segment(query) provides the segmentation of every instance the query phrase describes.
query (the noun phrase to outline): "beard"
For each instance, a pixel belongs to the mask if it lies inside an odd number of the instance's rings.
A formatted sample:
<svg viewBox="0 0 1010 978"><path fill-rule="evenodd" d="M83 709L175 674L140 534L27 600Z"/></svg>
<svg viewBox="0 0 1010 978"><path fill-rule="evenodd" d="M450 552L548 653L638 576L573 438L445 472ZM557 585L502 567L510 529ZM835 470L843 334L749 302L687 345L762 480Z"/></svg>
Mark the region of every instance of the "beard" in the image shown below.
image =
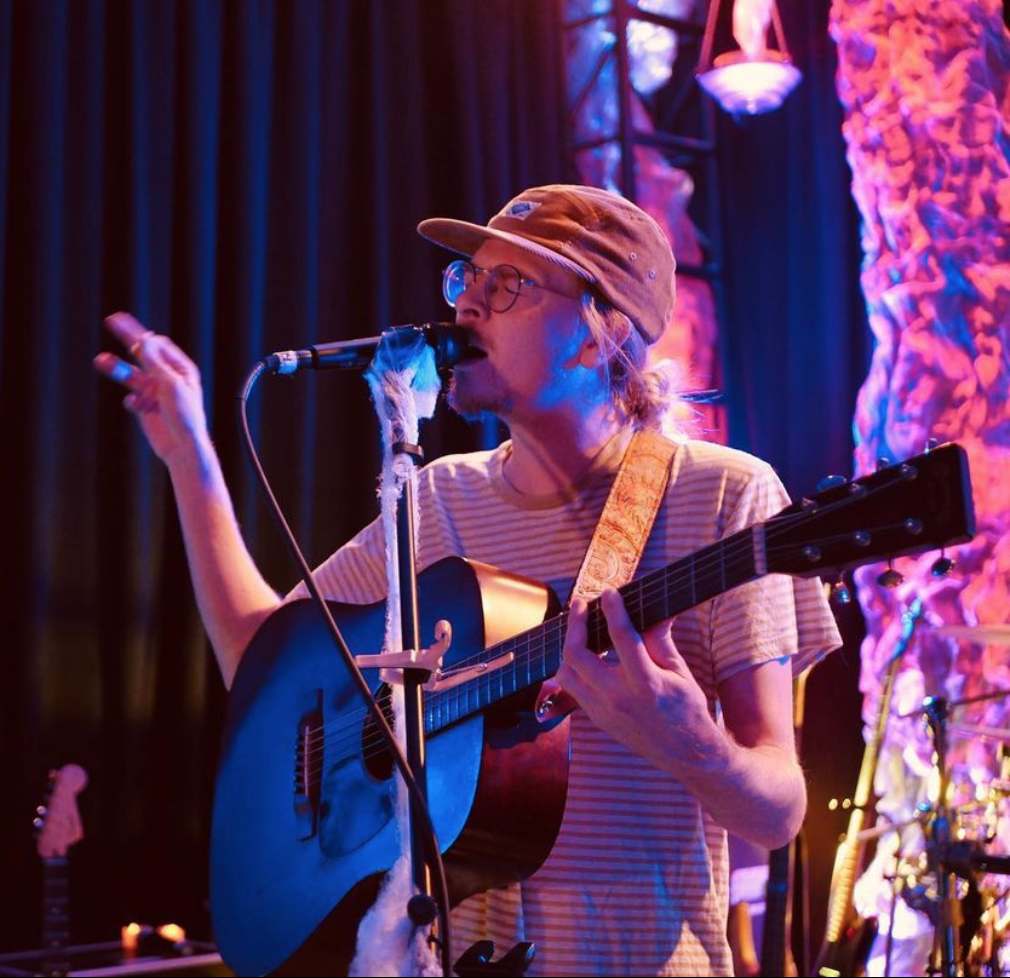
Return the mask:
<svg viewBox="0 0 1010 978"><path fill-rule="evenodd" d="M452 371L446 396L449 407L468 422L480 422L490 415L501 418L502 412L507 406L506 399L502 394L497 385L487 379L483 381L476 376L473 368L468 367L461 375L458 368Z"/></svg>

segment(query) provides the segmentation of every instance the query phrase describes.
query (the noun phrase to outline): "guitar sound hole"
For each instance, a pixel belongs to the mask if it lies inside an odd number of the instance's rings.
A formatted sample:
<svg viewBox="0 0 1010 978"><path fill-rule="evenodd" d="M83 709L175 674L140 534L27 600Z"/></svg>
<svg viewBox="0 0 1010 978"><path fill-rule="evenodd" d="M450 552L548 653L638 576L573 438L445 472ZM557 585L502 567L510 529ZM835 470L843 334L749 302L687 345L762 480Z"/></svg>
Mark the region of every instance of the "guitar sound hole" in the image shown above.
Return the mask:
<svg viewBox="0 0 1010 978"><path fill-rule="evenodd" d="M394 761L387 742L379 726L372 716L368 715L363 726L361 750L364 768L371 777L380 782L390 779L393 775ZM379 689L375 698L388 724L392 727L393 723L392 696L391 686L384 684Z"/></svg>

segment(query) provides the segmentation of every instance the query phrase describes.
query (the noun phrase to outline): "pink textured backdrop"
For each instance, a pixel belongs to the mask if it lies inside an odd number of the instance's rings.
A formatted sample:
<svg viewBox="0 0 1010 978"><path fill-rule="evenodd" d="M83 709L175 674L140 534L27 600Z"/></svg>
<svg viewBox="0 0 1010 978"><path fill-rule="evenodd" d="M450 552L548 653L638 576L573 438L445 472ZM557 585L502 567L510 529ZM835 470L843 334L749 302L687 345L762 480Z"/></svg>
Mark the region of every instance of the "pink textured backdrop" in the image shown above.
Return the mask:
<svg viewBox="0 0 1010 978"><path fill-rule="evenodd" d="M865 695L864 720L871 725L878 709L881 677L899 630L898 614L916 594L924 599L927 613L904 663L893 712L913 710L924 693L956 699L1010 686L1010 646L954 641L933 630L941 623L1004 623L1010 618L1010 424L1007 325L1010 320L1010 126L1010 44L999 0L923 3L918 0L834 0L830 25L840 60L836 86L845 111L844 134L863 231L862 287L876 344L871 369L859 395L856 417L856 469L871 471L879 455L897 459L923 450L929 438L960 441L970 456L978 530L975 541L956 550L957 568L947 579L929 574L935 554L897 562L906 582L891 592L875 583L880 568L863 568L855 577L868 631L862 650L861 686ZM877 784L883 811L895 818L909 818L925 793L931 749L917 720L891 721ZM961 734L953 739L951 756L958 802L979 796L981 804L965 813L970 832L985 833L974 822L1003 808L987 790L997 768L997 742ZM885 926L891 889L881 878L889 871L886 841L856 895L866 911L883 912ZM1010 727L1009 698L955 711L956 721ZM929 928L922 917L897 921L907 928L908 967L919 967ZM904 841L913 848L922 843L913 828Z"/></svg>

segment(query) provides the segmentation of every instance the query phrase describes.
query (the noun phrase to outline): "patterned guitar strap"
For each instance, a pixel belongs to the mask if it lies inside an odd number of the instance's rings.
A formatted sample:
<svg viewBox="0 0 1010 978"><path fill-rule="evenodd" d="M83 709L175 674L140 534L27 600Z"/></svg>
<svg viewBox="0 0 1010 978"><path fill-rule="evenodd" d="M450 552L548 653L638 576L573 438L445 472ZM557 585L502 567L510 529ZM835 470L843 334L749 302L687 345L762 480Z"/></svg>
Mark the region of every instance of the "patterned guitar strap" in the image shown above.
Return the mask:
<svg viewBox="0 0 1010 978"><path fill-rule="evenodd" d="M634 575L654 524L669 478L671 464L677 445L656 431L640 430L634 434L629 444L586 553L568 602L577 596L592 600L607 587L619 588L630 581ZM567 715L576 704L552 679L544 683L536 705L536 715L541 722Z"/></svg>

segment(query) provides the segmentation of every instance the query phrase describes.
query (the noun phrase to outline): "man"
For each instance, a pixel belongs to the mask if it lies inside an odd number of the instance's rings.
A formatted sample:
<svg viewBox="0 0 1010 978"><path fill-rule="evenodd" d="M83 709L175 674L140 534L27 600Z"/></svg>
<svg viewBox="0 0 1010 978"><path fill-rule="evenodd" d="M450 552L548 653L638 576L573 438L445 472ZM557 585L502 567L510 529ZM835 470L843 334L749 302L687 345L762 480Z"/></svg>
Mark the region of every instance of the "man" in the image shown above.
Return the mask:
<svg viewBox="0 0 1010 978"><path fill-rule="evenodd" d="M579 708L571 716L572 766L564 823L544 867L521 886L472 898L456 912L458 949L485 935L506 944L524 938L537 943L533 974L731 974L725 927L727 895L725 829L772 848L794 836L805 813L805 786L792 741L791 672L840 644L817 584L772 576L744 586L638 635L615 590L601 596L615 653L603 660L586 649L585 602L574 600L556 688ZM486 227L439 218L421 223L421 234L463 256L445 270L444 291L475 352L454 370L449 401L461 414L494 413L508 425L512 438L497 450L441 459L419 473L420 567L456 553L545 581L567 598L634 428L658 424L664 405L660 384L644 368L645 354L669 323L674 299L674 258L660 227L642 211L616 195L588 187L552 186L529 190L511 201ZM227 685L256 629L282 600L262 579L243 543L206 426L197 369L166 337L150 333L125 313L107 321L139 365L132 369L108 353L97 357L97 368L131 387L126 402L168 468L176 494L199 606ZM639 574L654 570L776 512L787 500L769 466L740 452L688 441L676 447L658 516L639 564ZM323 564L316 576L325 595L350 602L375 601L386 592L380 527L374 523Z"/></svg>

